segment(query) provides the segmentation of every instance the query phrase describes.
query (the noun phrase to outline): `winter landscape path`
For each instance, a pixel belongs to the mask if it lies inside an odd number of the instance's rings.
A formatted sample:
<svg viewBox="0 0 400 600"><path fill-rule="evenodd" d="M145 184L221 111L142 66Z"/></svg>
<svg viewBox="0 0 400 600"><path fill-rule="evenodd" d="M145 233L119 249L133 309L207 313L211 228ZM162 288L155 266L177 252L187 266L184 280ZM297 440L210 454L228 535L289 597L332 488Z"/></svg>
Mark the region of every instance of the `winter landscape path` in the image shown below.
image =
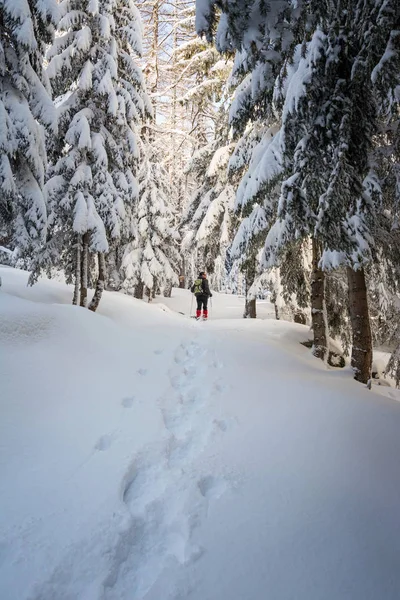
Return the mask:
<svg viewBox="0 0 400 600"><path fill-rule="evenodd" d="M259 308L263 319L248 322L241 319L241 299L216 294L213 319L201 324L177 314L188 310L188 293L175 290L172 299L150 306L119 294L106 293L99 316L68 305L71 290L64 285L45 281L26 289L26 273L0 268L3 284L0 295L1 423L0 597L4 600L289 600L397 600L400 596L400 469L400 407L397 390L387 388L386 398L353 382L348 370L327 370L298 342L307 338L307 327L270 319L271 307L266 303Z"/></svg>

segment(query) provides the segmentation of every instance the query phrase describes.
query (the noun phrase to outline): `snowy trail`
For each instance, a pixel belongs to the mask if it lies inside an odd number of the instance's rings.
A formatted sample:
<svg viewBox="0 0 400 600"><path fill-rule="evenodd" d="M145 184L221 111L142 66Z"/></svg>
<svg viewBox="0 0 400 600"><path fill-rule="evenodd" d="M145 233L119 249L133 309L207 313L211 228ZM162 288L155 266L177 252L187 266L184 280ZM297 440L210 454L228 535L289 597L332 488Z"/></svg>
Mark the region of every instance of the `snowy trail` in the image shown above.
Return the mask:
<svg viewBox="0 0 400 600"><path fill-rule="evenodd" d="M298 343L308 337L307 327L266 318L255 321L242 320L241 299L216 295L215 318L205 325L174 314L174 303L187 304L188 293L175 290L170 307L149 306L126 296L105 292L100 315L69 306L71 291L63 285L45 281L26 289L26 274L8 268L1 273L7 293L0 292L0 380L2 509L0 513L0 600L266 600L342 600L400 599L400 473L398 467L400 418L399 391L389 387L391 398L382 397L353 382L349 370L328 370ZM231 310L237 317L223 318Z"/></svg>
<svg viewBox="0 0 400 600"><path fill-rule="evenodd" d="M160 443L146 448L133 458L122 485L122 500L128 512L127 522L112 553L111 567L103 582L104 592L101 596L103 600L142 599L149 592L163 572L175 565L187 565L197 560L204 550L191 541L192 533L205 517L210 499L224 493L225 483L212 473L199 477L191 468L193 461L200 455L212 438L224 431L224 421L213 420L210 403L215 403L220 387L218 372L220 364L206 344L188 340L181 343L175 351L172 364L169 370L169 387L158 402L165 430L165 437Z"/></svg>

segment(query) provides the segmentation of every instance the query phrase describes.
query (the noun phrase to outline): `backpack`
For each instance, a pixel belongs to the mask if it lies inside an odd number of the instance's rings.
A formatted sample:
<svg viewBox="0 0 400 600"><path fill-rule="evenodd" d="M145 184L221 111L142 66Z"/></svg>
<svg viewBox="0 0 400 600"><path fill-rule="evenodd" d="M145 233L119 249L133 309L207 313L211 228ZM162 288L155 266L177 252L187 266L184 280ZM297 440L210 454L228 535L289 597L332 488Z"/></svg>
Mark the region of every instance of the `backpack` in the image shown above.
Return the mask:
<svg viewBox="0 0 400 600"><path fill-rule="evenodd" d="M194 282L192 289L193 293L196 295L204 294L203 284L203 280L201 279L196 279Z"/></svg>

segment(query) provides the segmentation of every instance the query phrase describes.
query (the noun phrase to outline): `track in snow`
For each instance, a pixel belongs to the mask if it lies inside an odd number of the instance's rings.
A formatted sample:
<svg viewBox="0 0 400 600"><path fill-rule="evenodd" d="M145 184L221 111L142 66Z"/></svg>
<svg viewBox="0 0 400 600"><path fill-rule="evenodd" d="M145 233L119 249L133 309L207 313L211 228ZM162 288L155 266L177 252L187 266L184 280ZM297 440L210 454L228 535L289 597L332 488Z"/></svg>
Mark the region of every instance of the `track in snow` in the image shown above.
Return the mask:
<svg viewBox="0 0 400 600"><path fill-rule="evenodd" d="M209 503L218 499L229 487L228 481L209 472L200 477L191 474L191 465L207 446L213 436L223 434L229 427L229 419L214 420L208 409L222 389L218 374L219 363L206 347L196 342L190 341L179 346L175 352L169 373L170 387L158 402L166 434L159 444L144 450L141 454L134 457L124 479L121 491L121 498L127 509L127 522L112 553L111 566L103 582L104 590L101 600L137 600L145 598L164 570L177 565L187 565L198 559L204 551L192 541L192 534L202 519L206 518Z"/></svg>

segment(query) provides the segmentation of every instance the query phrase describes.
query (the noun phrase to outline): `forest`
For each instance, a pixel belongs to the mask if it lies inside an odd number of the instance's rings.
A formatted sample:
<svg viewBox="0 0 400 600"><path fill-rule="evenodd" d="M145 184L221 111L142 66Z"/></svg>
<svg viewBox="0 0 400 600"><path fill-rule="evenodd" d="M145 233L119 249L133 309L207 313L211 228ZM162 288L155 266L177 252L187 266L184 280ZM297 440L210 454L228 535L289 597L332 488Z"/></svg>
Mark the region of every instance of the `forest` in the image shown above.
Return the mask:
<svg viewBox="0 0 400 600"><path fill-rule="evenodd" d="M244 295L244 317L256 318L258 298L268 296L274 304L276 318L311 325L313 355L325 362L331 360L330 341L335 339L350 358L356 381L370 382L373 346L386 348L392 353L386 370L400 383L400 108L400 5L398 0L197 0L106 0L0 0L0 258L2 263L29 271L32 286L42 274L51 278L62 274L74 287L72 303L96 312L104 289L118 291L151 301L157 295L171 296L172 287L188 287L199 269L207 271L212 290Z"/></svg>

